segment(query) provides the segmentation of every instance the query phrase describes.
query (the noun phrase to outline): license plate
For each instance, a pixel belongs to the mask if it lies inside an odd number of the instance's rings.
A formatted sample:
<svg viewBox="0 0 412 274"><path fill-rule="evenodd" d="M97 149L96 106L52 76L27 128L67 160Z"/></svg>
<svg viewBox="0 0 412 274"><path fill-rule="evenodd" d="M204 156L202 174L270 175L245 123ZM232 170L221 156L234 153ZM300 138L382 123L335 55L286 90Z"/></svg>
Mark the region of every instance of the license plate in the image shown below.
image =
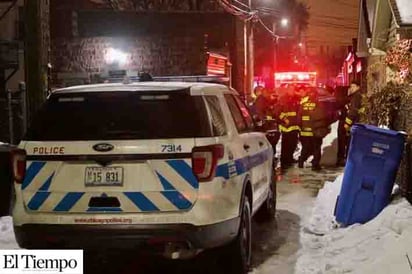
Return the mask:
<svg viewBox="0 0 412 274"><path fill-rule="evenodd" d="M85 185L88 186L123 186L123 167L86 167L85 176Z"/></svg>

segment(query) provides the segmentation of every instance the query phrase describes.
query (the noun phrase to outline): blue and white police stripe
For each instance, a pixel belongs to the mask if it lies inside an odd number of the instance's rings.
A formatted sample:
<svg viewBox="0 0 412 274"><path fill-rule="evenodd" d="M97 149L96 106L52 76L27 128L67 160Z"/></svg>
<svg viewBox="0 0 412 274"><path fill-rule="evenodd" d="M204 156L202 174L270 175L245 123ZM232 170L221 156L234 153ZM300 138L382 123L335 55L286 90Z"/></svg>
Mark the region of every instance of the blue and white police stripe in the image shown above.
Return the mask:
<svg viewBox="0 0 412 274"><path fill-rule="evenodd" d="M129 191L100 193L102 192L56 192L52 191L53 178L56 170L61 163L57 162L50 162L32 161L28 166L25 179L22 185L23 196L26 203L27 208L32 211L49 212L61 212L84 213L108 212L112 213L121 212L168 212L191 209L197 198L197 191L199 187L199 183L193 173L190 164L190 160L155 160L150 162L156 174L163 189L162 191L151 191L137 192ZM253 168L266 162L272 156L269 149L255 155L236 160L232 162L219 165L217 169L216 176L226 179L241 175ZM119 200L121 207L117 208L108 207L89 207L89 202L92 197L104 197L105 195L115 197Z"/></svg>

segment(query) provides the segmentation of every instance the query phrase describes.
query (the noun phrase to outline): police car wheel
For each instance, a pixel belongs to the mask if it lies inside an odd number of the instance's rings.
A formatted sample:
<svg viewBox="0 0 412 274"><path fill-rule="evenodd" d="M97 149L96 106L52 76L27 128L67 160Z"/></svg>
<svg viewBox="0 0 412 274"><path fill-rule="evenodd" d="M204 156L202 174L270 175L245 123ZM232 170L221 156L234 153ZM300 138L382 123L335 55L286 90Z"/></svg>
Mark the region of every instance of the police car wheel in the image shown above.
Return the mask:
<svg viewBox="0 0 412 274"><path fill-rule="evenodd" d="M272 178L268 194L268 196L265 202L261 207L257 213L256 218L259 221L271 221L275 219L276 207L277 190L276 185L277 187L276 177L273 171L272 172Z"/></svg>
<svg viewBox="0 0 412 274"><path fill-rule="evenodd" d="M226 265L230 271L230 273L239 274L244 274L248 273L250 267L251 259L251 242L252 238L251 229L251 208L248 199L244 200L239 231L238 235L234 241L228 245L226 249L227 253L226 260L227 258Z"/></svg>

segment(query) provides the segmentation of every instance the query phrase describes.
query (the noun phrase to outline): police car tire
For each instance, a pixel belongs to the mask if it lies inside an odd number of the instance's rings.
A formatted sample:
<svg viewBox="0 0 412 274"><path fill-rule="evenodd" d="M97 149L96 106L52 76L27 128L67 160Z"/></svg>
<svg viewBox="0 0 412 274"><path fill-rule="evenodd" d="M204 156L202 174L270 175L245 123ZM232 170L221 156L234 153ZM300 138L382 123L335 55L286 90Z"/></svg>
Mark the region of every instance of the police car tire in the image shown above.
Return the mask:
<svg viewBox="0 0 412 274"><path fill-rule="evenodd" d="M229 272L235 274L244 274L248 273L250 267L251 261L252 250L251 245L252 237L251 224L252 220L251 209L249 201L246 197L242 207L241 220L238 235L234 241L228 245L226 249L227 253L227 259L229 263L228 268Z"/></svg>
<svg viewBox="0 0 412 274"><path fill-rule="evenodd" d="M276 208L277 192L277 186L276 177L273 171L272 172L272 178L270 188L268 195L268 196L265 202L261 207L256 214L256 220L264 222L267 221L271 221L275 219Z"/></svg>

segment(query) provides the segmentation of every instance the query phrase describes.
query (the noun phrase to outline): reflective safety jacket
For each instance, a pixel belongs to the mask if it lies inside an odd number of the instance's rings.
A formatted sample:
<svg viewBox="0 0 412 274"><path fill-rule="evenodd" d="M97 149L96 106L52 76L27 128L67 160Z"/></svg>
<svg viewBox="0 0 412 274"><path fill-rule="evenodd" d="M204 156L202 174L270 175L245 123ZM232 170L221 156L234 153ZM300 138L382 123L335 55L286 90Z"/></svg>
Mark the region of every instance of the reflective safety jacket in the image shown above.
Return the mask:
<svg viewBox="0 0 412 274"><path fill-rule="evenodd" d="M360 116L360 114L365 110L361 107L362 101L362 95L360 91L358 91L353 94L349 96L349 102L345 105L346 111L345 124L350 127L355 123L359 122Z"/></svg>
<svg viewBox="0 0 412 274"><path fill-rule="evenodd" d="M300 135L304 137L318 137L322 138L329 134L330 130L331 117L327 117L327 113L324 106L317 100L316 96L305 96L301 101L298 116L300 122L300 126L301 130Z"/></svg>
<svg viewBox="0 0 412 274"><path fill-rule="evenodd" d="M299 131L300 129L298 121L297 114L299 107L299 96L285 96L280 99L276 109L276 115L278 120L279 126L280 131L285 133L295 131Z"/></svg>

